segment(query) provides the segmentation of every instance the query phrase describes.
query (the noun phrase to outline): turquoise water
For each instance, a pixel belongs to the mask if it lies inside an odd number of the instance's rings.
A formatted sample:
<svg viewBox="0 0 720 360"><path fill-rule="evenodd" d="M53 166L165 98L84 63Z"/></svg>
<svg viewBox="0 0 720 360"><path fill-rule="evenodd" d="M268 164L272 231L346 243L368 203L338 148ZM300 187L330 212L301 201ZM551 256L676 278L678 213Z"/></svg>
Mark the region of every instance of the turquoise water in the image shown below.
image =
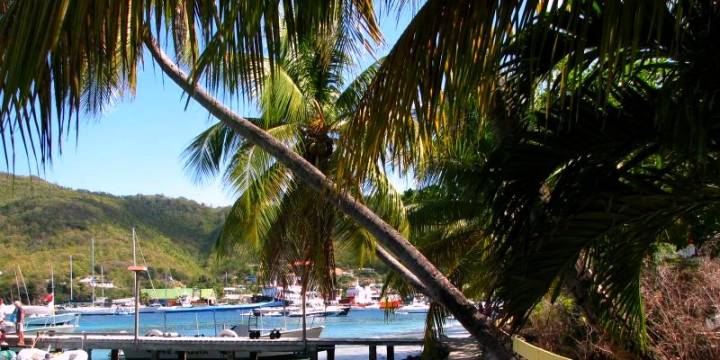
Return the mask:
<svg viewBox="0 0 720 360"><path fill-rule="evenodd" d="M269 330L275 328L301 328L301 318L263 317L255 321L256 317L250 317L246 310L239 311L188 313L140 313L141 335L152 329L177 332L187 336L214 336L223 329L238 324L250 324L254 329L259 327ZM321 337L326 338L351 337L374 338L383 337L421 337L424 330L425 314L396 313L388 314L381 310L353 310L345 317L309 318L307 322L308 326L325 326ZM80 325L76 332L108 332L133 331L134 323L134 315L114 315L110 316L82 315ZM336 359L351 360L367 359L367 347L338 347L336 355ZM450 336L468 334L455 321L449 320L446 325L446 331ZM403 359L408 355L420 353L419 347L401 347L396 350L396 359ZM93 351L93 358L102 359L109 358L109 351ZM384 348L378 348L378 357L384 359ZM324 359L325 354L321 354L319 359Z"/></svg>
<svg viewBox="0 0 720 360"><path fill-rule="evenodd" d="M140 313L141 335L152 329L177 332L183 335L195 336L199 335L214 336L224 328L228 328L237 324L249 324L254 328L272 329L277 328L301 328L301 318L266 317L258 318L249 316L246 309L236 311L188 313ZM425 314L400 313L388 314L381 310L353 310L345 317L308 318L307 322L308 326L325 326L321 337L373 337L396 336L423 336ZM82 315L78 332L112 332L127 331L132 332L134 315L118 315L106 316Z"/></svg>

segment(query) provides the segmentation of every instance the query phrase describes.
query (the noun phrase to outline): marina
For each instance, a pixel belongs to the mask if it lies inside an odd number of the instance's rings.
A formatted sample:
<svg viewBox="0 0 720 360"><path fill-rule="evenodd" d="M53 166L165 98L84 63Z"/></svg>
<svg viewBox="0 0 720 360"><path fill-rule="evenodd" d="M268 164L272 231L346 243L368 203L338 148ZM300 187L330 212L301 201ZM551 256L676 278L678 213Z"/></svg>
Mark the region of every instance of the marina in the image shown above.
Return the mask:
<svg viewBox="0 0 720 360"><path fill-rule="evenodd" d="M424 325L423 314L397 313L387 313L382 310L369 309L365 310L353 310L345 317L307 318L307 340L302 339L301 318L253 316L252 312L244 311L209 313L140 313L140 326L138 339L133 335L134 317L125 315L83 315L74 333L42 332L37 339L36 348L44 350L84 350L94 359L122 358L127 359L240 359L262 358L270 355L318 357L331 359L346 359L376 359L379 355L392 360L398 346L406 353L419 353ZM261 330L264 334L277 329L289 329L278 339L267 338L251 339L238 326L247 330ZM454 321L448 320L447 327L450 333L466 334ZM16 338L10 334L6 340L14 347ZM237 330L238 337L226 335L229 329ZM321 333L311 330L321 328Z"/></svg>

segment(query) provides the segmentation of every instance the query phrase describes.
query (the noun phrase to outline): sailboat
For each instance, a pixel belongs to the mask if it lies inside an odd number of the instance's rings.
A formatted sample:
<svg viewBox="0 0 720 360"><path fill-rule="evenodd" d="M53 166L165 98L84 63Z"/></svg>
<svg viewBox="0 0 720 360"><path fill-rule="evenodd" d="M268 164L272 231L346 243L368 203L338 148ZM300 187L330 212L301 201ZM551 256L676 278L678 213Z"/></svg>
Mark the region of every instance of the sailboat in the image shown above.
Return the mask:
<svg viewBox="0 0 720 360"><path fill-rule="evenodd" d="M79 324L80 314L76 313L55 314L54 277L54 271L51 270L51 292L43 299L48 303L44 306L23 306L26 313L24 324L26 333L42 332L52 330L58 332L72 332ZM14 333L15 329L14 324L8 319L1 324L7 333Z"/></svg>
<svg viewBox="0 0 720 360"><path fill-rule="evenodd" d="M57 307L57 313L59 314L76 313L84 315L109 315L126 314L129 312L124 309L116 306L115 307L97 306L96 303L95 288L100 287L104 290L106 282L104 278L104 270L99 283L97 280L95 274L95 239L91 237L91 274L85 283L89 284L92 290L91 301L93 302L89 305L81 306L72 303L73 269L72 257L70 257L70 281L71 303L69 304L61 305Z"/></svg>

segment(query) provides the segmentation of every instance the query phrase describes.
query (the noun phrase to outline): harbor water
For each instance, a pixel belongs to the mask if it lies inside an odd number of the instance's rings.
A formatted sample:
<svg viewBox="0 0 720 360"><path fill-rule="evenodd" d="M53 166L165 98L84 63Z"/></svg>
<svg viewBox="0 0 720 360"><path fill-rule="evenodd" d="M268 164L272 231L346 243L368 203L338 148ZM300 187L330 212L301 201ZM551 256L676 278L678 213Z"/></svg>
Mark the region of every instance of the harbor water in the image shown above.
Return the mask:
<svg viewBox="0 0 720 360"><path fill-rule="evenodd" d="M293 329L301 327L301 318L274 317L270 316L257 317L251 316L248 310L234 310L236 311L170 312L140 313L141 335L153 329L157 329L167 332L176 332L185 336L214 336L224 329L240 324L248 324L253 328L261 328L267 331L274 329ZM353 310L345 317L315 317L307 319L307 327L324 326L321 338L371 338L394 337L422 337L424 330L426 313L387 313L382 310L368 309L366 310ZM83 315L76 333L87 332L133 332L134 315L129 315ZM348 348L338 347L336 354L336 359L367 359L367 347ZM461 336L466 332L453 320L448 320L445 327L448 333ZM419 348L401 348L396 349L396 359L404 359L407 355L419 353ZM107 355L99 352L93 352L93 358L104 359ZM385 349L378 348L378 357L383 358Z"/></svg>

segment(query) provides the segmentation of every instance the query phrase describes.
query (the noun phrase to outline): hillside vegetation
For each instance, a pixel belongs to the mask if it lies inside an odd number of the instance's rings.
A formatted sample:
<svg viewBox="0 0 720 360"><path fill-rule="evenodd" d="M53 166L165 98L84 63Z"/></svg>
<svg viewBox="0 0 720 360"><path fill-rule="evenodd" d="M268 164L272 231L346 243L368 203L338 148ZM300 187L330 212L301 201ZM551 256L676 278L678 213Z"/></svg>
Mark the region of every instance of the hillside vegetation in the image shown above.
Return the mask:
<svg viewBox="0 0 720 360"><path fill-rule="evenodd" d="M0 244L3 260L0 264L0 295L6 298L17 293L15 274L21 268L31 296L41 294L54 268L57 296L61 301L68 296L69 256L73 255L76 296L87 296L89 291L80 287L77 280L90 274L90 239L95 238L96 272L102 266L108 279L120 288L110 293L117 296L129 293L131 276L126 269L132 262L131 228L135 227L141 250L152 271L154 280L159 283L170 278L189 284L206 281L211 277L212 247L215 238L223 223L226 209L209 207L183 198L175 199L159 196L121 196L70 189L55 185L36 177L23 177L0 174Z"/></svg>

